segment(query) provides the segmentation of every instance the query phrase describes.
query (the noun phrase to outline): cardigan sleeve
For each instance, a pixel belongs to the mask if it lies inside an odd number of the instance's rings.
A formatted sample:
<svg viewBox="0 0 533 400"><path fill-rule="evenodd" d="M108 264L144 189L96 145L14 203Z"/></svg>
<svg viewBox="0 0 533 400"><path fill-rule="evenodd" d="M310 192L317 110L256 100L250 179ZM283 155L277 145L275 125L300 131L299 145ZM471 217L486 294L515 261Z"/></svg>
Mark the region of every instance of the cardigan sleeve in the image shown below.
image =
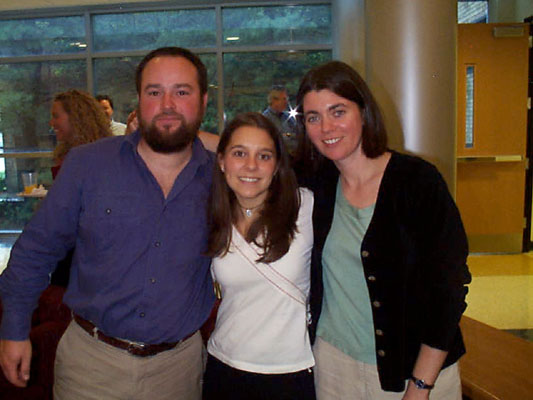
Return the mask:
<svg viewBox="0 0 533 400"><path fill-rule="evenodd" d="M417 191L419 195L415 200L415 218L417 228L419 245L418 249L422 255L419 260L418 283L420 294L422 317L426 322L422 324L421 341L429 346L443 350L449 350L458 332L458 325L462 314L466 308L465 300L468 289L466 285L472 280L466 263L468 252L467 240L460 214L443 178L434 166L424 163L420 176Z"/></svg>

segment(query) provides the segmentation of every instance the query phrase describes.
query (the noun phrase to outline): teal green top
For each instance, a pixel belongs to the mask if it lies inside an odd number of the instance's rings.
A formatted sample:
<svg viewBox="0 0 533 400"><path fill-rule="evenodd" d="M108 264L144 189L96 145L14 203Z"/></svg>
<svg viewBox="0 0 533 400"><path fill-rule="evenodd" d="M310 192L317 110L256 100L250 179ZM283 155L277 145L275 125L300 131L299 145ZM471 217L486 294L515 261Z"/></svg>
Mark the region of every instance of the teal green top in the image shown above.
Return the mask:
<svg viewBox="0 0 533 400"><path fill-rule="evenodd" d="M335 208L332 226L326 240L322 258L323 268L324 294L321 314L317 329L317 335L343 352L356 360L369 364L376 364L375 345L373 321L369 294L365 278L360 254L362 241L369 225L375 208L375 204L365 208L359 209L349 204L342 192L340 180L337 185Z"/></svg>

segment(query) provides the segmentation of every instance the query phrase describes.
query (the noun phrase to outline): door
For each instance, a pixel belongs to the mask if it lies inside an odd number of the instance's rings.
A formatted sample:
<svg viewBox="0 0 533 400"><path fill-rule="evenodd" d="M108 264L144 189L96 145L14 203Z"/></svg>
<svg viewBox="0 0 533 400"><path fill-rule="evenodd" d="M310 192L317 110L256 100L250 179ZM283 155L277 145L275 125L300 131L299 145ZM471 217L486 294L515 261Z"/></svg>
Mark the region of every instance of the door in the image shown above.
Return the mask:
<svg viewBox="0 0 533 400"><path fill-rule="evenodd" d="M529 24L458 24L458 50L457 93L458 97L457 130L457 179L456 198L468 237L471 252L521 252L525 225L524 208L527 160L526 155L527 123L527 103L529 32Z"/></svg>

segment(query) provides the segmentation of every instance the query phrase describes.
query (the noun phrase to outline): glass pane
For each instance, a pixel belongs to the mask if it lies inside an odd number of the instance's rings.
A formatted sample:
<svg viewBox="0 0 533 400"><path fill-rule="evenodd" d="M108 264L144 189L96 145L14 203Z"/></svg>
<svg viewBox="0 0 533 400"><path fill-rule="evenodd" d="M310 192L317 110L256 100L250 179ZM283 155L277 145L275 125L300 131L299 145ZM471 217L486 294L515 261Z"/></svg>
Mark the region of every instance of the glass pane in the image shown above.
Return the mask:
<svg viewBox="0 0 533 400"><path fill-rule="evenodd" d="M457 9L458 13L458 23L488 23L488 1L481 1L477 0L475 1L458 1Z"/></svg>
<svg viewBox="0 0 533 400"><path fill-rule="evenodd" d="M217 66L216 55L212 54L203 54L199 56L207 68L208 74L208 102L203 121L200 129L212 133L219 134L222 132L218 132L217 98L219 86L217 79Z"/></svg>
<svg viewBox="0 0 533 400"><path fill-rule="evenodd" d="M124 57L122 58L109 58L97 59L94 61L95 81L95 94L107 94L112 98L114 105L114 120L126 123L128 114L137 107L137 96L135 84L135 70L142 57ZM208 93L209 99L205 117L201 129L215 133L217 132L217 110L216 106L217 90L218 86L216 82L216 56L212 54L201 54L200 57L206 66L208 71L208 76L209 88Z"/></svg>
<svg viewBox="0 0 533 400"><path fill-rule="evenodd" d="M0 132L3 142L0 157L3 161L0 173L0 230L19 229L27 222L33 211L34 199L25 199L16 195L22 188L21 171L38 171L40 184L50 185L52 181L50 169L52 162L49 152L55 147L55 135L49 129L49 117L51 104L54 94L71 88L86 89L86 62L80 61L44 62L8 64L0 64ZM32 157L26 157L20 153L25 151L34 153ZM47 155L41 153L47 151Z"/></svg>
<svg viewBox="0 0 533 400"><path fill-rule="evenodd" d="M31 151L35 149L53 149L54 144L51 139L48 125L51 102L55 93L74 88L86 90L86 63L82 60L74 61L54 61L23 63L0 64L0 131L3 135L3 142L5 149L13 149Z"/></svg>
<svg viewBox="0 0 533 400"><path fill-rule="evenodd" d="M204 10L187 10L156 12L144 12L97 15L93 17L93 39L96 51L112 51L153 49L166 46L197 47L206 47L216 45L216 36L215 13L214 8Z"/></svg>
<svg viewBox="0 0 533 400"><path fill-rule="evenodd" d="M126 123L129 113L135 109L137 105L137 96L135 84L135 70L142 57L124 57L120 58L112 58L94 59L94 66L95 95L107 94L113 100L114 110L113 119L119 122Z"/></svg>
<svg viewBox="0 0 533 400"><path fill-rule="evenodd" d="M276 6L227 8L223 8L223 28L224 44L231 45L275 45L298 44L328 44L332 43L331 34L331 9L329 5L307 5L303 6Z"/></svg>
<svg viewBox="0 0 533 400"><path fill-rule="evenodd" d="M474 66L467 66L466 71L466 112L465 135L465 148L472 148L474 144L473 130L474 110Z"/></svg>
<svg viewBox="0 0 533 400"><path fill-rule="evenodd" d="M84 18L80 16L68 17L6 20L0 20L0 56L5 57L14 56L46 55L51 54L67 54L84 52L87 46L85 39L85 29Z"/></svg>
<svg viewBox="0 0 533 400"><path fill-rule="evenodd" d="M21 173L25 171L35 171L38 175L38 184L42 184L46 187L51 186L52 180L50 169L52 165L52 158L5 158L5 173L0 172L0 233L22 230L24 226L29 220L38 206L40 199L23 197L17 194L23 191Z"/></svg>
<svg viewBox="0 0 533 400"><path fill-rule="evenodd" d="M301 80L304 74L312 67L330 60L332 55L330 51L292 51L288 52L228 53L224 55L224 95L225 101L224 108L226 121L231 120L237 113L252 111L262 112L268 106L267 97L272 85L282 85L286 87L288 92L290 105L296 106L293 102Z"/></svg>

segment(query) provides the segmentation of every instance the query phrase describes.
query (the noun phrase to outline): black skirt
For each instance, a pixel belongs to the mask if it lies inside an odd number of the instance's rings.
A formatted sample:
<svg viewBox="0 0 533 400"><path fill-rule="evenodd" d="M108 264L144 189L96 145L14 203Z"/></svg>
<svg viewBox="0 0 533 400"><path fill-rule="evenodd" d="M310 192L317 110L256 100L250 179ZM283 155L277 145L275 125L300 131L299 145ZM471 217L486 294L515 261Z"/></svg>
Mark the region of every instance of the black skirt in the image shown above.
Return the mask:
<svg viewBox="0 0 533 400"><path fill-rule="evenodd" d="M308 369L291 373L275 374L265 374L248 372L230 367L209 354L203 384L203 400L298 400L316 400L313 371Z"/></svg>

